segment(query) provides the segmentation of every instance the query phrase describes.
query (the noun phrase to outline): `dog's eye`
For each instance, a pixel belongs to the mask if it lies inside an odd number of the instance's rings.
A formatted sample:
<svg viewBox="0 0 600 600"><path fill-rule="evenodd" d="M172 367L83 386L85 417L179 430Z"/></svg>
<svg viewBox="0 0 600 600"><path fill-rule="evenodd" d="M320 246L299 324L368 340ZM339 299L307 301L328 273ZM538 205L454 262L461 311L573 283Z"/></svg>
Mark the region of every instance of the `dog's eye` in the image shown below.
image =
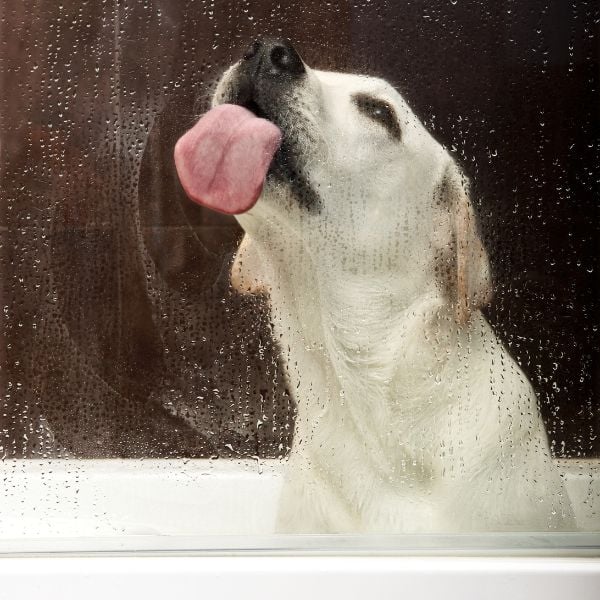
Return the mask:
<svg viewBox="0 0 600 600"><path fill-rule="evenodd" d="M385 127L392 136L397 140L401 140L401 130L394 109L385 101L366 94L357 94L353 96L353 100L359 111Z"/></svg>

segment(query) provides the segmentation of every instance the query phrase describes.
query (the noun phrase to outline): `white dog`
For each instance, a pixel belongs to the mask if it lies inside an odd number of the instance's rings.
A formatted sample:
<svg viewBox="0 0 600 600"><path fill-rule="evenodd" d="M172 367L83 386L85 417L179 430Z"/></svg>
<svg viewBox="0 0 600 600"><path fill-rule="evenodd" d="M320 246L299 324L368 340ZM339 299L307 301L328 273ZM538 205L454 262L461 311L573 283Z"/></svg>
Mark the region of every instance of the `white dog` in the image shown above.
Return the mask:
<svg viewBox="0 0 600 600"><path fill-rule="evenodd" d="M240 291L269 293L274 336L279 343L297 405L296 427L278 519L280 532L441 532L574 529L571 507L559 475L555 472L533 388L479 311L491 297L490 269L469 197L466 178L444 148L427 131L395 89L380 79L308 69L287 41L260 40L221 78L212 103L241 105L278 126L283 139L258 200L254 206L213 206L225 212L234 212L246 233L232 268L232 282Z"/></svg>

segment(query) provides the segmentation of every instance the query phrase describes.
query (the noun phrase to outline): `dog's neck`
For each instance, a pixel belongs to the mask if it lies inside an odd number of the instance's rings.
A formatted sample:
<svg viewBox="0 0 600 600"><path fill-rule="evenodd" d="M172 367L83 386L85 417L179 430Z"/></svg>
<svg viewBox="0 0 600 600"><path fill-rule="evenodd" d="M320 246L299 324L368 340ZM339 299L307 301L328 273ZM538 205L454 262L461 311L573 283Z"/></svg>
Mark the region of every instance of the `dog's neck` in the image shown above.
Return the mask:
<svg viewBox="0 0 600 600"><path fill-rule="evenodd" d="M327 261L311 261L306 254L301 264L286 261L285 257L271 269L271 280L269 284L273 308L285 312L284 320L292 318L307 344L315 348L327 346L332 357L354 368L358 365L369 366L374 376L385 376L378 369L391 367L389 358L403 342L409 323L414 320L432 319L441 313L450 315L448 302L430 270L425 267L421 269L378 271L371 269L349 271Z"/></svg>
<svg viewBox="0 0 600 600"><path fill-rule="evenodd" d="M431 275L424 272L418 277L389 272L369 273L339 273L326 264L322 267L307 260L300 264L283 260L269 270L271 277L269 284L274 325L282 341L282 350L287 362L298 405L300 422L314 423L315 411L320 412L325 401L331 411L337 401L350 414L356 412L356 421L376 418L388 423L385 428L378 427L374 431L383 431L390 425L389 412L402 410L397 385L398 373L407 370L413 373L427 371L429 383L432 370L442 368L444 362L436 353L434 336L455 326L450 309L441 291L431 283ZM432 350L429 356L410 356L410 347L423 347L422 339L418 344L411 344L411 336L421 335L432 329ZM307 373L319 375L320 381L310 382ZM327 396L323 402L310 400L316 396Z"/></svg>
<svg viewBox="0 0 600 600"><path fill-rule="evenodd" d="M423 459L415 460L424 443L414 421L420 421L428 426L436 421L435 415L447 410L447 398L441 398L434 383L452 359L444 349L450 347L447 337L455 337L450 307L437 289L424 289L412 299L394 289L395 283L386 277L366 279L358 275L339 282L325 274L308 284L297 282L295 307L303 307L303 290L318 290L318 294L298 318L302 338L287 341L288 364L298 407L297 438L313 440L303 452L308 453L317 448L327 448L341 437L331 435L331 431L344 426L364 450L373 469L380 473L398 473L398 462L406 465L419 464L419 469L438 469L433 463L427 467ZM339 451L344 455L351 446L346 437L345 449L331 449L328 460ZM427 435L425 439L438 444L436 435ZM294 333L289 328L287 334L282 332L283 340ZM277 304L286 302L285 298L273 298ZM429 336L429 346L422 338ZM316 375L312 382L307 374Z"/></svg>

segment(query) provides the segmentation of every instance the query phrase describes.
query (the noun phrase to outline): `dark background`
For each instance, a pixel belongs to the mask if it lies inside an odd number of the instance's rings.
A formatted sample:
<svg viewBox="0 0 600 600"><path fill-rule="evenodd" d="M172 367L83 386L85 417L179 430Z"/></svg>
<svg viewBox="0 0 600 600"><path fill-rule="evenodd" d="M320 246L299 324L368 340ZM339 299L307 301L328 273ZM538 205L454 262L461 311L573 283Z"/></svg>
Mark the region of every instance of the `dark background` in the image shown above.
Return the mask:
<svg viewBox="0 0 600 600"><path fill-rule="evenodd" d="M241 233L233 219L204 211L184 198L174 173L171 148L204 109L214 81L257 35L291 37L310 66L377 74L395 83L435 136L456 155L473 182L474 199L493 265L496 295L487 316L535 385L556 455L600 456L599 279L599 16L596 2L451 0L422 2L222 1L64 1L60 3L5 1L0 6L0 56L1 330L0 456L282 456L291 441L294 409L262 300L237 296L229 287L226 270Z"/></svg>

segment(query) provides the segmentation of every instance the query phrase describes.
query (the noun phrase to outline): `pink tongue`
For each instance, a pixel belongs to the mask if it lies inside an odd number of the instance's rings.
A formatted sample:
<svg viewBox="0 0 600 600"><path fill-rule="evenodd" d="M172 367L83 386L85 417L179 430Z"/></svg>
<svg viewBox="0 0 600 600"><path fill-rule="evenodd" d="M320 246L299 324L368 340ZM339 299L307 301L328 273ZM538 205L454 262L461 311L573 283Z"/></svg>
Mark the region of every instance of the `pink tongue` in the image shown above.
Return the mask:
<svg viewBox="0 0 600 600"><path fill-rule="evenodd" d="M272 122L257 117L250 111L238 105L224 104L212 109L197 122L195 126L182 136L176 144L174 154L176 167L182 186L190 198L200 204L223 213L234 214L245 212L254 206L262 190L266 174L274 154L281 143L282 133Z"/></svg>

